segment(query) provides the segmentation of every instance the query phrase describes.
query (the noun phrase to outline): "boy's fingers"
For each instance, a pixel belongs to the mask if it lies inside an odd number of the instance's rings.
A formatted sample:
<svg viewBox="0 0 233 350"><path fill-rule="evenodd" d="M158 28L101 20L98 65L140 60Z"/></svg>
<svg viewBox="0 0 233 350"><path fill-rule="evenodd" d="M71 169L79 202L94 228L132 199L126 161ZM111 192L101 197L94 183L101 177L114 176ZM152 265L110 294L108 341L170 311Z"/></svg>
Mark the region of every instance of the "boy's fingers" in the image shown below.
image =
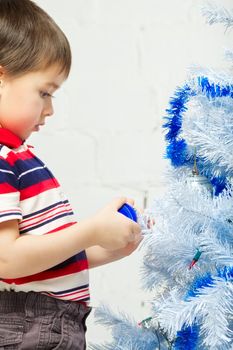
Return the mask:
<svg viewBox="0 0 233 350"><path fill-rule="evenodd" d="M138 242L142 240L143 236L142 237L141 233L132 233L129 237L128 241L131 242Z"/></svg>
<svg viewBox="0 0 233 350"><path fill-rule="evenodd" d="M132 206L134 206L135 202L132 198L127 198L127 203L131 205Z"/></svg>
<svg viewBox="0 0 233 350"><path fill-rule="evenodd" d="M132 206L134 206L134 200L132 198L128 198L123 196L119 197L118 197L113 200L112 201L109 205L112 209L117 209L117 210L119 209L126 203Z"/></svg>
<svg viewBox="0 0 233 350"><path fill-rule="evenodd" d="M141 227L136 223L132 222L133 226L133 229L131 234L129 238L130 241L136 241L140 240L142 236Z"/></svg>
<svg viewBox="0 0 233 350"><path fill-rule="evenodd" d="M127 199L128 198L121 196L123 197L118 197L112 200L112 201L109 205L111 208L115 210L116 209L118 210L119 209L126 203Z"/></svg>
<svg viewBox="0 0 233 350"><path fill-rule="evenodd" d="M144 210L142 208L138 207L136 207L136 210L141 214L145 213L144 212Z"/></svg>

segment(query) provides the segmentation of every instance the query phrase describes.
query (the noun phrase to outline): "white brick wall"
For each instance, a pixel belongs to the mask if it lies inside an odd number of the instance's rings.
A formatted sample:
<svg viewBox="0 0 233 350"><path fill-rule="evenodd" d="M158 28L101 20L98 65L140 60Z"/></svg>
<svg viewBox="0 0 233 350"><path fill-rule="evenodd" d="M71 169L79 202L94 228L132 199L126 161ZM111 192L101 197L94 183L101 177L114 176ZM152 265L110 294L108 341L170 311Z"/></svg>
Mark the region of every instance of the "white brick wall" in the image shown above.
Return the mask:
<svg viewBox="0 0 233 350"><path fill-rule="evenodd" d="M88 216L114 196L121 194L130 196L135 198L139 206L143 206L144 195L148 191L148 206L154 196L163 191L162 172L164 168L163 154L164 146L161 129L162 119L169 98L177 84L181 84L186 74L186 69L193 63L209 67L226 68L223 54L224 48L232 48L232 31L224 32L224 28L219 25L207 26L200 13L204 0L57 0L36 0L57 22L68 36L73 50L73 65L70 77L55 99L55 115L41 133L33 136L31 142L35 144L41 157L47 162L62 184L80 218ZM137 253L126 260L91 271L93 303L101 299L107 300L117 307L122 307L140 317L144 312L140 307L140 302L144 297L138 285L138 259L140 254ZM98 332L91 316L89 323L88 339L93 340L104 338L104 333ZM233 7L232 0L217 0L228 8Z"/></svg>

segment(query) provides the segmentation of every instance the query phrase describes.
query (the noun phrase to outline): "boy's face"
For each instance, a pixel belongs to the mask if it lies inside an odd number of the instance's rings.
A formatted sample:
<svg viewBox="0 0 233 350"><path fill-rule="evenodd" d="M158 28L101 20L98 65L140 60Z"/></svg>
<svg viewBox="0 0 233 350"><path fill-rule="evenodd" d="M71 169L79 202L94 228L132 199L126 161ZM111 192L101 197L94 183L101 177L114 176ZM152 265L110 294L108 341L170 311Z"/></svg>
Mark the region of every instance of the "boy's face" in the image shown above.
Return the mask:
<svg viewBox="0 0 233 350"><path fill-rule="evenodd" d="M46 117L53 115L52 97L53 93L61 86L65 79L64 74L59 72L59 68L56 66L51 66L49 69L27 73L17 78L9 78L6 74L2 73L0 77L1 82L0 91L0 126L4 128L8 129L18 136L23 140L27 139L33 131L39 131L40 126L45 124Z"/></svg>

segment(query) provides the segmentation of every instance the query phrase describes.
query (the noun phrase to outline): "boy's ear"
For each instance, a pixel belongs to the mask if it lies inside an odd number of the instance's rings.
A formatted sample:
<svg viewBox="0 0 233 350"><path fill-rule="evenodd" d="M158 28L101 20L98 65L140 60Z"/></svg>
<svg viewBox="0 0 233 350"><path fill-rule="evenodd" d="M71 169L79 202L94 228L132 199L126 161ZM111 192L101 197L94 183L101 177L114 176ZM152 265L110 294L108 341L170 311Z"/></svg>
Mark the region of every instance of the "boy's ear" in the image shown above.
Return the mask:
<svg viewBox="0 0 233 350"><path fill-rule="evenodd" d="M2 79L2 77L5 73L5 72L4 68L0 65L0 79Z"/></svg>
<svg viewBox="0 0 233 350"><path fill-rule="evenodd" d="M2 66L0 66L0 90L2 88L3 84L3 77Z"/></svg>
<svg viewBox="0 0 233 350"><path fill-rule="evenodd" d="M5 80L7 76L6 71L3 66L0 65L0 88L4 87L3 86L4 80Z"/></svg>
<svg viewBox="0 0 233 350"><path fill-rule="evenodd" d="M3 77L4 75L2 66L0 66L0 90L2 88L3 84Z"/></svg>
<svg viewBox="0 0 233 350"><path fill-rule="evenodd" d="M5 78L7 74L7 73L6 69L2 66L0 64L0 78L1 80Z"/></svg>

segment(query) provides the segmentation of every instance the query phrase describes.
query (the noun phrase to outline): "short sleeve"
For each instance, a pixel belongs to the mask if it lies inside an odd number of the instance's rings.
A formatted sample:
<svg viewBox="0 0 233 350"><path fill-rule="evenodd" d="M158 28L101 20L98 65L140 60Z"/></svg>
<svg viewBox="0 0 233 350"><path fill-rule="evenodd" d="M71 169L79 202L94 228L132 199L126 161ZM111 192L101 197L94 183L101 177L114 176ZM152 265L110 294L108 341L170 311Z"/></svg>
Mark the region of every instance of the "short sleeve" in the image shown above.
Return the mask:
<svg viewBox="0 0 233 350"><path fill-rule="evenodd" d="M18 180L16 175L13 170L13 167L4 159L0 157L0 222L16 219L21 220L22 218L22 212L20 206L20 193L18 187Z"/></svg>

